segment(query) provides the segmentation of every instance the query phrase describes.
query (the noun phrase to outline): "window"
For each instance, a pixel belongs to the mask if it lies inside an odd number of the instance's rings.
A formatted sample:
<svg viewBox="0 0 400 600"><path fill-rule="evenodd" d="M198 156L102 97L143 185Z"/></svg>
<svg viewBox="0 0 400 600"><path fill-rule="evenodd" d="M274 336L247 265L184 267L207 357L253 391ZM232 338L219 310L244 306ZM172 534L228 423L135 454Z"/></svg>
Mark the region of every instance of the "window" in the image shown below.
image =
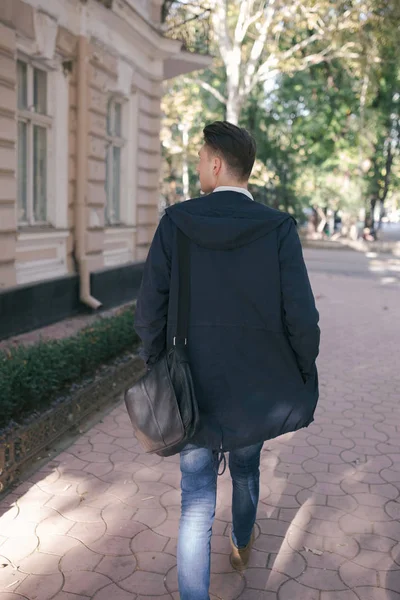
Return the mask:
<svg viewBox="0 0 400 600"><path fill-rule="evenodd" d="M106 199L105 220L108 225L114 225L120 223L121 217L121 156L125 143L122 133L123 106L121 101L115 99L111 99L108 106L107 123L107 132L106 177Z"/></svg>
<svg viewBox="0 0 400 600"><path fill-rule="evenodd" d="M52 124L52 119L48 115L48 77L47 72L18 59L17 63L18 133L17 145L18 159L17 181L18 193L18 221L20 225L31 225L45 223L47 219L47 208L48 152L49 134Z"/></svg>

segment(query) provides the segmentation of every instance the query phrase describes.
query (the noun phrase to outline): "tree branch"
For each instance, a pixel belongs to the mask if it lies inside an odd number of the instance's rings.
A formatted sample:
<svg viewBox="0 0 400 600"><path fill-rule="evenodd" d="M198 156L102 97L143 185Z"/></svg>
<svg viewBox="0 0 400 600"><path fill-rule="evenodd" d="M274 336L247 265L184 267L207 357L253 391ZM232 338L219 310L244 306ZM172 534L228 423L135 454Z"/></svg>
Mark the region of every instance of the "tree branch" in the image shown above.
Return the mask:
<svg viewBox="0 0 400 600"><path fill-rule="evenodd" d="M275 5L275 0L269 0L268 6L264 9L265 18L264 22L260 26L258 38L255 41L252 47L249 60L246 66L244 77L244 84L241 92L244 96L253 88L256 82L255 79L256 75L256 66L263 51L270 27L276 10Z"/></svg>
<svg viewBox="0 0 400 600"><path fill-rule="evenodd" d="M320 33L321 34L323 35L325 30L325 24L321 16L318 15L318 11L315 9L309 9L311 8L306 9L301 3L300 8L300 10L303 15L306 19L308 21L310 17L310 15L315 15L316 17L313 21L313 28L317 29Z"/></svg>
<svg viewBox="0 0 400 600"><path fill-rule="evenodd" d="M235 30L234 37L234 41L238 44L242 42L244 37L244 25L247 20L254 3L254 0L242 0L240 6L240 10Z"/></svg>
<svg viewBox="0 0 400 600"><path fill-rule="evenodd" d="M316 41L321 40L323 35L322 33L316 33L298 43L293 46L288 50L282 54L282 60L286 60L290 58L297 52L307 47Z"/></svg>
<svg viewBox="0 0 400 600"><path fill-rule="evenodd" d="M226 105L227 101L226 99L221 93L206 82L198 78L186 78L186 77L182 80L187 84L191 84L195 83L197 84L205 90L209 92L220 102L225 105Z"/></svg>
<svg viewBox="0 0 400 600"><path fill-rule="evenodd" d="M263 47L265 43L267 35L264 30L266 23L263 24L260 34L253 47L252 53L253 55L249 61L244 78L244 86L241 92L244 95L248 95L259 81L266 81L275 77L277 73L277 66L294 57L299 51L303 50L318 41L323 40L325 35L334 31L341 31L350 30L354 27L354 23L349 21L352 11L348 10L345 15L345 19L338 22L328 24L324 22L323 18L316 15L317 19L313 19L313 26L317 31L305 39L299 42L284 52L277 54L272 54L256 69L256 65L262 53ZM356 53L345 53L345 49L356 46L354 43L350 43L332 53L332 46L319 53L316 53L304 58L301 63L300 70L303 70L311 64L317 64L324 61L330 52L332 56L351 58L357 58L360 56ZM313 11L305 8L301 0L293 0L289 9L291 13L299 9L306 19ZM271 0L266 10L270 9L275 0ZM262 47L258 49L257 44L263 42Z"/></svg>
<svg viewBox="0 0 400 600"><path fill-rule="evenodd" d="M284 70L278 66L281 59L281 57L276 57L275 55L271 55L264 65L268 65L262 72L258 72L258 78L257 82L265 82L276 78L279 74L284 73L292 74L294 73L303 71L307 69L312 65L316 65L340 56L340 53L332 52L332 46L328 46L324 51L307 56L303 58L302 62L289 69ZM350 58L359 57L359 55L352 54L345 56L350 56Z"/></svg>
<svg viewBox="0 0 400 600"><path fill-rule="evenodd" d="M229 55L232 50L232 42L229 35L227 20L227 11L226 0L212 0L211 4L213 8L212 15L213 27L217 40L222 59L226 66L229 62Z"/></svg>
<svg viewBox="0 0 400 600"><path fill-rule="evenodd" d="M271 54L266 61L262 63L247 86L245 87L244 94L249 94L258 82L263 82L275 78L280 70L277 68L278 64L294 56L299 51L310 45L316 41L321 39L321 34L315 34L298 43L293 46L288 50L279 55ZM319 53L307 56L302 60L304 66L293 70L303 70L309 66L309 64L316 64L325 60L326 60L326 53L331 50L331 46Z"/></svg>
<svg viewBox="0 0 400 600"><path fill-rule="evenodd" d="M235 29L234 40L236 44L241 44L243 41L248 29L252 23L256 22L262 16L263 12L262 10L257 11L252 17L251 15L254 5L255 0L242 0L240 7L240 11L236 27Z"/></svg>

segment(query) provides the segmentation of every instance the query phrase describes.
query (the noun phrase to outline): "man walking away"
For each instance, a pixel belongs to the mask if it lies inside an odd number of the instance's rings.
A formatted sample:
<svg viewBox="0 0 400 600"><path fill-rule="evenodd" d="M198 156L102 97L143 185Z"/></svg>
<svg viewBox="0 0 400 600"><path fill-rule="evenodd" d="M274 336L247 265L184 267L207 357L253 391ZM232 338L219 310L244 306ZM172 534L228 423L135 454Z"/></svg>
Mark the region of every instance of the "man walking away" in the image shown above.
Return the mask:
<svg viewBox="0 0 400 600"><path fill-rule="evenodd" d="M178 579L181 600L209 600L210 566L210 542L215 510L218 467L224 458L224 452L229 450L229 466L233 484L232 510L231 565L241 571L247 566L254 537L254 527L259 496L259 473L260 453L264 441L307 426L312 422L318 396L318 379L316 365L319 346L318 316L303 257L295 222L290 215L254 202L247 186L255 158L255 141L247 131L227 122L216 122L204 128L204 143L199 153L198 173L202 190L206 195L169 207L161 220L150 250L137 303L135 327L143 342L143 357L149 366L171 345L177 294L178 274L176 234L178 228L190 239L191 291L188 352L201 418L201 429L180 454L182 502L178 547Z"/></svg>

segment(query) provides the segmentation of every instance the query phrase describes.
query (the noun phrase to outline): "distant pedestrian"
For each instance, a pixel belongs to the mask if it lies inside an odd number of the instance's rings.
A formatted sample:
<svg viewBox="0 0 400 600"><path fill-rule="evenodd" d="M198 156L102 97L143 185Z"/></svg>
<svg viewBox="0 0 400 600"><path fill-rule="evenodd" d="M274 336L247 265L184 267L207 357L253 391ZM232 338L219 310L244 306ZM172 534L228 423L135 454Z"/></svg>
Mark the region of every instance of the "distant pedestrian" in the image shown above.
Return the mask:
<svg viewBox="0 0 400 600"><path fill-rule="evenodd" d="M309 425L312 421L318 397L318 380L316 363L319 347L318 315L303 258L295 221L290 215L256 203L247 188L256 153L255 141L246 130L226 122L216 122L204 128L204 143L199 153L198 171L202 190L206 195L167 208L155 235L146 264L137 304L135 327L143 342L143 356L150 367L171 344L174 327L172 304L176 301L177 263L176 233L178 227L190 240L191 295L188 351L201 418L201 429L180 454L182 503L178 548L178 579L181 600L209 600L210 568L210 542L216 502L217 474L225 452L229 452L229 466L233 484L232 510L231 565L239 571L247 567L254 538L254 528L259 497L259 475L260 453L264 441Z"/></svg>

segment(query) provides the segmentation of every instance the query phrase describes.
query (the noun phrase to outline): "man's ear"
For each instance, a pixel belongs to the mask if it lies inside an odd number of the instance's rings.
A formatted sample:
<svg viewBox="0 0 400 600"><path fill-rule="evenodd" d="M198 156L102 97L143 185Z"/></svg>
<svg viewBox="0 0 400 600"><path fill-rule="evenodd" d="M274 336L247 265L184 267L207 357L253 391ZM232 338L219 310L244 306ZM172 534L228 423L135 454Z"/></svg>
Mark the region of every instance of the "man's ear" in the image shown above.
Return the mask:
<svg viewBox="0 0 400 600"><path fill-rule="evenodd" d="M217 175L220 173L222 165L222 161L220 157L216 156L214 158L213 170L213 174L216 175Z"/></svg>

